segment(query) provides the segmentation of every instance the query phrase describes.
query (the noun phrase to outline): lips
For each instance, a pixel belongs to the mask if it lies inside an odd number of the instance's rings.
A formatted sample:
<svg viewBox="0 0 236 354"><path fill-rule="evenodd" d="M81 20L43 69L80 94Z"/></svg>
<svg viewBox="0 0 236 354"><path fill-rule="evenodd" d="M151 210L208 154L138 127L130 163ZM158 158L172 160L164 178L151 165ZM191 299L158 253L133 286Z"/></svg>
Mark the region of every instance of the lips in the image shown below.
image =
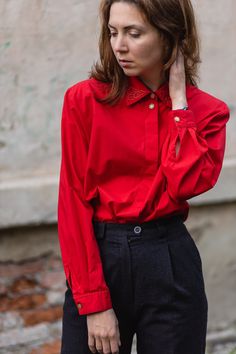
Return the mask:
<svg viewBox="0 0 236 354"><path fill-rule="evenodd" d="M119 62L126 63L130 63L131 61L120 59L119 58Z"/></svg>
<svg viewBox="0 0 236 354"><path fill-rule="evenodd" d="M131 61L123 60L119 60L119 64L124 68L127 68L131 66L132 62Z"/></svg>

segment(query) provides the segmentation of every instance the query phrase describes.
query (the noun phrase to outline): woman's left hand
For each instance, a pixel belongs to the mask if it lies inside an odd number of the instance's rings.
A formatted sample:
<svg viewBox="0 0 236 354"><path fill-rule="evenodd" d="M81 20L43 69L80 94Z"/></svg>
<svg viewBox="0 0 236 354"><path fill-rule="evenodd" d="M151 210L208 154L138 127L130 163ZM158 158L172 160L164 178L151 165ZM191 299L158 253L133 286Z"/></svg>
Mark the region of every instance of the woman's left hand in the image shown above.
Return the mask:
<svg viewBox="0 0 236 354"><path fill-rule="evenodd" d="M186 92L186 81L185 72L184 61L184 57L181 51L179 49L178 51L177 58L170 68L169 83L169 92L172 103L172 109L180 109L187 105Z"/></svg>

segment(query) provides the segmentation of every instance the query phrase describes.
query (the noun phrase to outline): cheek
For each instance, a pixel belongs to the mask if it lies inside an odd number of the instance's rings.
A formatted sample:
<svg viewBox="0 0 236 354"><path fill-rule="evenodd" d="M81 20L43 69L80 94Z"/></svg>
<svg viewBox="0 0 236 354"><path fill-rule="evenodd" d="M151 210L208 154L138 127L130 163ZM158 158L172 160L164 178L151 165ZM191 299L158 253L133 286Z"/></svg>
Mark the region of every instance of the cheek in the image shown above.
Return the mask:
<svg viewBox="0 0 236 354"><path fill-rule="evenodd" d="M150 50L149 49L149 53L148 51L144 51L140 57L138 59L138 63L140 67L140 68L147 69L151 68L157 65L161 65L161 59L158 53Z"/></svg>
<svg viewBox="0 0 236 354"><path fill-rule="evenodd" d="M138 59L142 60L144 59L148 62L155 62L161 60L163 51L161 45L156 43L150 44L143 43L142 45L140 42L140 45L135 47L133 47L133 53L137 58Z"/></svg>

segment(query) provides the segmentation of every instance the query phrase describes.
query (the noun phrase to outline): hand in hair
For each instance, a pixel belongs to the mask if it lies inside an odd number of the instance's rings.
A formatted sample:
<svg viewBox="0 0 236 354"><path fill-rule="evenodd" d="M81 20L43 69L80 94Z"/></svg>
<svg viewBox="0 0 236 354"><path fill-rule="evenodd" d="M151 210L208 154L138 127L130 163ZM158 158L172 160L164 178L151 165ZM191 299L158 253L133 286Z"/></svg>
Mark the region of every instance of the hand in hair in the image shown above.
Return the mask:
<svg viewBox="0 0 236 354"><path fill-rule="evenodd" d="M173 110L178 109L180 109L187 105L186 92L186 78L185 74L184 57L181 51L179 49L177 55L175 62L172 65L170 69L169 80L169 92L172 103L172 108Z"/></svg>

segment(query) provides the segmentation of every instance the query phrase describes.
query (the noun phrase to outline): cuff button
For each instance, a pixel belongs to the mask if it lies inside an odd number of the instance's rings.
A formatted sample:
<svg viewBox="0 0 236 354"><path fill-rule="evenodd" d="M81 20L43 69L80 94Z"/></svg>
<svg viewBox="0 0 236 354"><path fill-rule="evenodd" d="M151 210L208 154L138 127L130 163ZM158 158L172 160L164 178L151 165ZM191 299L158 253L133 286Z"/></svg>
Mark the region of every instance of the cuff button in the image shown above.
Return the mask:
<svg viewBox="0 0 236 354"><path fill-rule="evenodd" d="M79 303L78 302L77 306L80 310L82 307L83 306Z"/></svg>
<svg viewBox="0 0 236 354"><path fill-rule="evenodd" d="M180 120L180 118L176 116L175 118L174 116L174 120L177 122L181 121Z"/></svg>

